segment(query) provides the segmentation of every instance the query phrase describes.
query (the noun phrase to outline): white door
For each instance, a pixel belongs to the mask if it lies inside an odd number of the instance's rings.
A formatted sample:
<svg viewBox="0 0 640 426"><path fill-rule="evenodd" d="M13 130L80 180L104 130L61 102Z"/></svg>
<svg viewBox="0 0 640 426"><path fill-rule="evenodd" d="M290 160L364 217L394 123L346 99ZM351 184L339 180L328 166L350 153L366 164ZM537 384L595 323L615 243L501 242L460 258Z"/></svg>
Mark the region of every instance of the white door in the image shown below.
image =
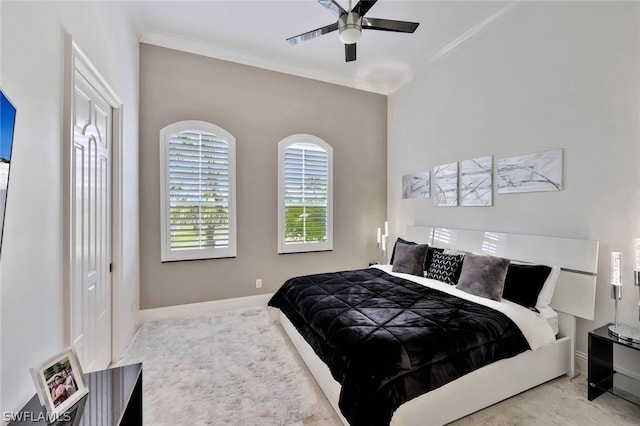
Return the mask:
<svg viewBox="0 0 640 426"><path fill-rule="evenodd" d="M108 367L111 359L111 275L110 271L111 253L111 167L110 160L112 124L112 108L77 68L74 77L74 94L72 102L73 130L73 141L71 173L71 337L83 370L94 371Z"/></svg>

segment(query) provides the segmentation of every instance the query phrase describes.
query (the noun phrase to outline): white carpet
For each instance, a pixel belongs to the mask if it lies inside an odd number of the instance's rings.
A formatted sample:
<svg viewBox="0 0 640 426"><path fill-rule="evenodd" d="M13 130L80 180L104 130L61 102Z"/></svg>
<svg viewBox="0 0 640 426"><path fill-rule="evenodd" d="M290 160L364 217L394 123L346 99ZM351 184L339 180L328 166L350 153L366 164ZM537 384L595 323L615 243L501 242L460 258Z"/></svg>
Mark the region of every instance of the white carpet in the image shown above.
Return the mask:
<svg viewBox="0 0 640 426"><path fill-rule="evenodd" d="M249 426L336 426L341 424L283 332L270 318L265 307L232 311L191 318L148 322L141 329L119 363L121 365L143 361L143 388L144 424L151 426L193 426L216 425ZM573 381L564 376L452 423L456 425L509 426L568 425L594 426L611 425L640 425L640 407L606 394L591 402L586 399L586 382L583 378Z"/></svg>
<svg viewBox="0 0 640 426"><path fill-rule="evenodd" d="M118 365L143 362L143 401L145 425L298 425L321 424L334 413L318 393L316 386L304 371L301 363L264 307L230 311L191 318L145 322Z"/></svg>

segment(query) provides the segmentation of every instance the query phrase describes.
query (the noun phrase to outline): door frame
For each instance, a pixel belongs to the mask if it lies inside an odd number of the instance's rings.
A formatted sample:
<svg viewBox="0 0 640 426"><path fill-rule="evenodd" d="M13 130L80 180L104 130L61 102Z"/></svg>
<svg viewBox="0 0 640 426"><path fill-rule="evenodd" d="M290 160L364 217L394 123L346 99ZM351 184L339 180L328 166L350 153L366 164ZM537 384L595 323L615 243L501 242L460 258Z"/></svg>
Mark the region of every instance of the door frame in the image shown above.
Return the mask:
<svg viewBox="0 0 640 426"><path fill-rule="evenodd" d="M111 182L111 262L113 266L110 274L111 282L111 363L115 362L119 357L118 348L126 347L126 342L120 342L117 336L126 336L125 325L120 323L117 313L123 310L126 303L123 296L123 216L122 142L123 144L123 105L118 95L69 34L65 34L64 46L65 57L63 109L63 211L63 304L64 322L63 339L66 346L72 346L71 324L72 294L72 249L71 245L72 217L72 160L74 139L73 115L72 106L74 94L75 73L78 69L112 108Z"/></svg>

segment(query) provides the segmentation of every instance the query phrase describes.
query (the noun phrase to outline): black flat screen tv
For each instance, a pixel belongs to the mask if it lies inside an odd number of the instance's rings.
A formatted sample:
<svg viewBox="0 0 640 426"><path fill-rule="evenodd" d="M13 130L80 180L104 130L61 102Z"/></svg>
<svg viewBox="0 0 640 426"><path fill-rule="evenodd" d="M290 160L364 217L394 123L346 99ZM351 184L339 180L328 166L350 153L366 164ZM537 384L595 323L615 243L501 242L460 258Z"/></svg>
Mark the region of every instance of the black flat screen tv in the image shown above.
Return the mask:
<svg viewBox="0 0 640 426"><path fill-rule="evenodd" d="M4 220L9 180L9 176L16 114L16 108L0 88L0 251L2 246L2 239L4 227Z"/></svg>

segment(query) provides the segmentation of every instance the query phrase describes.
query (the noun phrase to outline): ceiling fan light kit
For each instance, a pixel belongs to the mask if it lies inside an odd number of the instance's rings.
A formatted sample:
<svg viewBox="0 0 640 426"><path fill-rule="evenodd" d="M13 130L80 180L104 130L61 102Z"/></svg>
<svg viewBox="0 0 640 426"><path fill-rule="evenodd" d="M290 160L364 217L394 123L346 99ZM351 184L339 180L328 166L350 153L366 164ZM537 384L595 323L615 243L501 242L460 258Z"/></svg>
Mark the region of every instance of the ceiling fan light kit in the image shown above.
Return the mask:
<svg viewBox="0 0 640 426"><path fill-rule="evenodd" d="M347 44L353 44L357 42L362 36L361 17L354 12L350 12L339 17L339 37L342 43Z"/></svg>
<svg viewBox="0 0 640 426"><path fill-rule="evenodd" d="M345 62L356 61L356 43L362 36L362 28L367 29L392 32L409 33L413 33L420 24L415 22L400 21L365 17L365 15L378 0L360 0L353 8L348 11L334 0L315 0L338 18L338 22L286 39L290 44L294 45L304 41L312 39L337 30L339 31L339 39L345 46Z"/></svg>

